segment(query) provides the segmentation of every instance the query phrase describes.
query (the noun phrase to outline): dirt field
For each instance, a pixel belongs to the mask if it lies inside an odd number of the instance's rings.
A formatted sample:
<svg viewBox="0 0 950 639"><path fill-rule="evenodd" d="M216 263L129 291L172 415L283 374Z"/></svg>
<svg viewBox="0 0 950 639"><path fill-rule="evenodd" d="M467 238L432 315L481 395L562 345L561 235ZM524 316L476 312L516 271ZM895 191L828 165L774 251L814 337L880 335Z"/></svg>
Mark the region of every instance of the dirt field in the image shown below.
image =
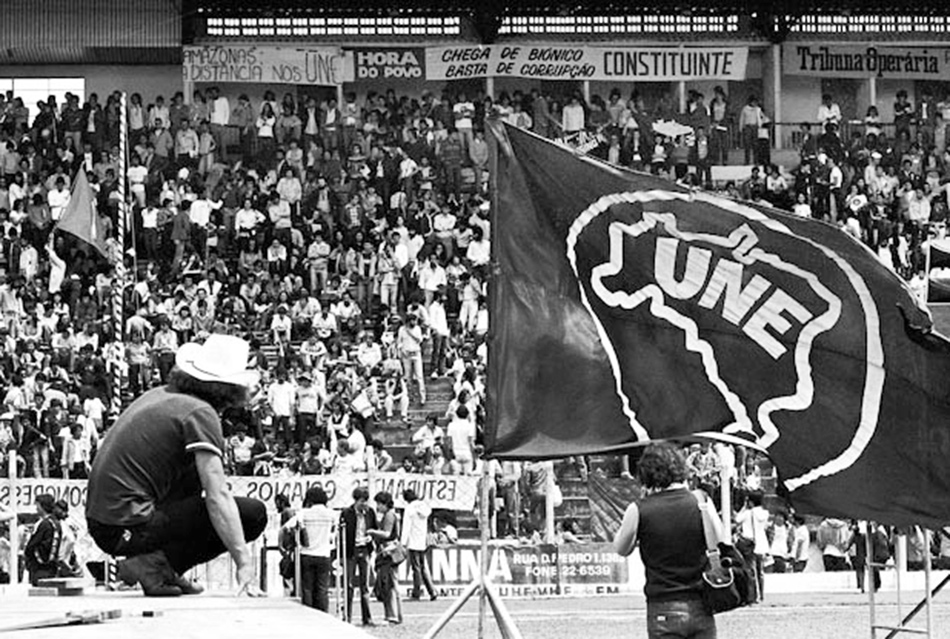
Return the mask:
<svg viewBox="0 0 950 639"><path fill-rule="evenodd" d="M778 595L760 605L722 615L718 618L718 635L720 639L866 639L871 636L868 600L865 594L806 595ZM519 600L507 602L524 639L640 639L646 637L644 601L642 597L609 596L571 599ZM381 639L414 639L422 636L448 606L449 602L440 600L436 602L405 602L404 607L405 623L401 626L381 625L367 630ZM471 639L476 636L478 604L469 603L438 636L445 639ZM950 590L935 598L932 638L950 639ZM877 610L877 624L894 625L897 621L896 596L892 593L881 596ZM922 595L905 593L902 608L906 614ZM485 636L493 639L501 636L490 617ZM913 626L923 627L925 620L922 614ZM888 632L879 631L877 636L883 638Z"/></svg>

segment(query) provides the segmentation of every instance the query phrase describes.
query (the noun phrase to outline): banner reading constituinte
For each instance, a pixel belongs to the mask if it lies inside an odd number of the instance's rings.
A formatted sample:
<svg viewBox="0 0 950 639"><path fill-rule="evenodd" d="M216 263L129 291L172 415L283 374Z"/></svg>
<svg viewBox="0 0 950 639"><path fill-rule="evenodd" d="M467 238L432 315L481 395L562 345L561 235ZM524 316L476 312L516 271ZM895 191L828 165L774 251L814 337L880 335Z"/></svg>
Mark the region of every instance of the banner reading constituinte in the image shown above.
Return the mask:
<svg viewBox="0 0 950 639"><path fill-rule="evenodd" d="M183 76L185 82L218 83L238 82L243 83L284 84L327 86L340 85L344 80L344 60L340 48L303 46L289 47L230 45L183 46Z"/></svg>
<svg viewBox="0 0 950 639"><path fill-rule="evenodd" d="M435 47L426 49L426 78L430 80L445 80L478 77L515 77L545 80L662 81L696 80L745 80L749 49L742 47L692 47L688 48L632 47L594 47L563 45L492 45Z"/></svg>
<svg viewBox="0 0 950 639"><path fill-rule="evenodd" d="M910 47L838 46L787 44L783 46L783 70L786 75L839 78L887 78L944 80L950 77L950 48L931 47L925 48Z"/></svg>

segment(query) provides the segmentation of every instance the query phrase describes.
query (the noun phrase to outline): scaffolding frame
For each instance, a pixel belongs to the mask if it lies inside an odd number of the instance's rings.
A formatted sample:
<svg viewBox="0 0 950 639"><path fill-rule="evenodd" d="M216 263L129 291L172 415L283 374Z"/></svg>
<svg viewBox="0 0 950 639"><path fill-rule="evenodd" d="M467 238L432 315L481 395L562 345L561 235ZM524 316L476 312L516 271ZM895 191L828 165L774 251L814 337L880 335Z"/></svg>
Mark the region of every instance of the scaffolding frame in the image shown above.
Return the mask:
<svg viewBox="0 0 950 639"><path fill-rule="evenodd" d="M950 574L932 589L932 556L929 536L920 527L914 527L914 534L923 538L924 580L924 598L920 601L904 616L903 609L904 605L901 578L902 571L899 565L895 570L897 590L897 610L898 622L894 625L877 623L877 615L873 574L874 569L885 569L887 565L873 561L871 530L871 523L864 530L866 552L865 571L865 582L869 599L869 607L871 639L878 639L878 632L886 631L885 639L894 639L901 633L918 635L933 639L933 599L950 581ZM922 628L909 625L921 611L925 611L925 624ZM950 539L950 535L944 530L940 530L939 534ZM897 537L906 541L906 535L902 534Z"/></svg>

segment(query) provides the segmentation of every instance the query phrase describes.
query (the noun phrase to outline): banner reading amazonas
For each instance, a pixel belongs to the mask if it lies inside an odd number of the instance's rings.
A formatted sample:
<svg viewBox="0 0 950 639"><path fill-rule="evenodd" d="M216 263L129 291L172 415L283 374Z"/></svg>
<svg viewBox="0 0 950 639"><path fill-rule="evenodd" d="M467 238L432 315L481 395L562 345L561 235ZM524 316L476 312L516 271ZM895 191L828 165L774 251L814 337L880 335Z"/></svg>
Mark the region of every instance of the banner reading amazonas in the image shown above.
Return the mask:
<svg viewBox="0 0 950 639"><path fill-rule="evenodd" d="M443 80L480 77L515 77L547 80L655 81L708 80L745 80L749 49L741 47L691 47L687 48L599 47L560 45L492 45L436 47L426 49L426 79Z"/></svg>
<svg viewBox="0 0 950 639"><path fill-rule="evenodd" d="M871 77L903 79L946 80L950 75L950 48L930 47L886 47L841 45L837 46L786 44L783 48L783 68L785 74L818 77L849 78L867 78Z"/></svg>
<svg viewBox="0 0 950 639"><path fill-rule="evenodd" d="M331 47L293 46L286 47L229 44L225 45L183 46L183 76L185 81L205 83L225 83L232 82L334 86L344 82L344 60L340 49Z"/></svg>

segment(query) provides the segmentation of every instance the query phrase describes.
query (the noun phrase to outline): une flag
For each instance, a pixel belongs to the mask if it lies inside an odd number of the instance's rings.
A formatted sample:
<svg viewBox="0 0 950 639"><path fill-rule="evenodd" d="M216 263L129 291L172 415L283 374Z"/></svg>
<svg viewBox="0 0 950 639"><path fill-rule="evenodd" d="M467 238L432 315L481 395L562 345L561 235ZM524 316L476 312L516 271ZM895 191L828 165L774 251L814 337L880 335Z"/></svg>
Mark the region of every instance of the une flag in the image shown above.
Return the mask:
<svg viewBox="0 0 950 639"><path fill-rule="evenodd" d="M93 247L104 257L108 257L106 242L101 223L95 205L93 193L88 183L84 169L80 168L72 187L70 199L56 228L61 231L67 232Z"/></svg>
<svg viewBox="0 0 950 639"><path fill-rule="evenodd" d="M487 454L502 459L542 458L618 450L637 442L715 432L749 439L767 449L794 504L803 512L903 524L946 525L950 520L950 364L946 339L929 332L930 319L905 284L868 250L834 226L686 189L652 176L624 171L572 152L522 130L493 121L495 194L492 247L495 270L490 296L492 319L489 345Z"/></svg>

